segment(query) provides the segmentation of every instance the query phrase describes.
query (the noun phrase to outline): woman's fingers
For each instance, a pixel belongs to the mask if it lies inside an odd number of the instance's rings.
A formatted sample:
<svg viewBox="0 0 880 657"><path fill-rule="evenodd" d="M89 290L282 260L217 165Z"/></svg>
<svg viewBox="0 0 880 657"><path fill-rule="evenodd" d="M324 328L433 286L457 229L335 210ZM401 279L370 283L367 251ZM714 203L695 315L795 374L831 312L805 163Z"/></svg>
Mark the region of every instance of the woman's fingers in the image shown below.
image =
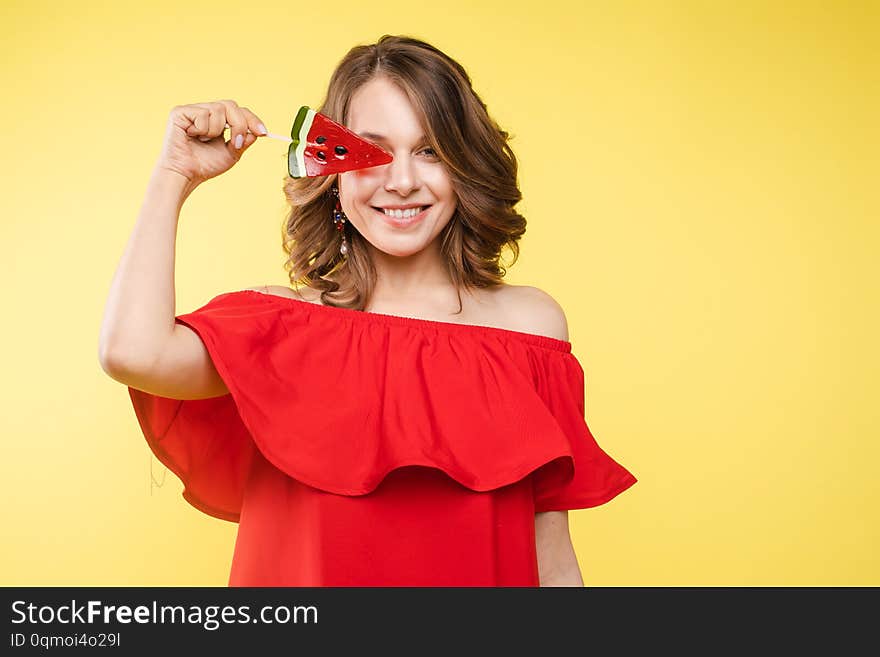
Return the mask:
<svg viewBox="0 0 880 657"><path fill-rule="evenodd" d="M201 108L204 113L197 117L196 126L188 133L192 136L199 136L200 141L207 141L222 134L225 129L230 129L229 142L237 151L244 148L256 141L257 137L264 135L268 132L260 118L248 108L240 106L232 99L225 99L208 103L195 103L191 107Z"/></svg>
<svg viewBox="0 0 880 657"><path fill-rule="evenodd" d="M223 136L224 131L227 120L227 110L223 102L218 101L213 103L210 112L210 123L209 136L214 137Z"/></svg>
<svg viewBox="0 0 880 657"><path fill-rule="evenodd" d="M224 130L229 129L229 144L236 150L240 150L249 146L255 142L259 136L267 135L268 131L260 118L247 107L241 107L231 98L208 103L194 103L188 106L190 112L188 116L193 123L187 130L187 134L198 139L203 142L209 141L223 134Z"/></svg>
<svg viewBox="0 0 880 657"><path fill-rule="evenodd" d="M209 110L196 106L190 105L188 106L182 106L182 110L185 117L190 123L186 130L187 135L194 137L198 137L207 136L209 125Z"/></svg>
<svg viewBox="0 0 880 657"><path fill-rule="evenodd" d="M268 132L261 119L248 108L246 107L241 107L240 109L246 117L252 133L262 136L266 135Z"/></svg>
<svg viewBox="0 0 880 657"><path fill-rule="evenodd" d="M230 140L236 148L245 148L255 142L258 137L267 134L267 131L259 118L248 108L235 105L234 107L227 107L227 121L230 131Z"/></svg>

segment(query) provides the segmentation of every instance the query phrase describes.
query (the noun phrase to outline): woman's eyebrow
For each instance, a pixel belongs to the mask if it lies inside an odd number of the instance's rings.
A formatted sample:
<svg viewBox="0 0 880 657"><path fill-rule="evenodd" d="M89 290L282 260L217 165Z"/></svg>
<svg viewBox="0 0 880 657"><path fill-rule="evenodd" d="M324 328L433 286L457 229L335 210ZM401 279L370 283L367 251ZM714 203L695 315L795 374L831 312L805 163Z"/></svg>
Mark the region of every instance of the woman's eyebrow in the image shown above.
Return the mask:
<svg viewBox="0 0 880 657"><path fill-rule="evenodd" d="M382 135L370 132L359 132L355 133L362 137L376 141L387 141L387 137ZM427 135L423 135L419 138L418 142L427 141Z"/></svg>

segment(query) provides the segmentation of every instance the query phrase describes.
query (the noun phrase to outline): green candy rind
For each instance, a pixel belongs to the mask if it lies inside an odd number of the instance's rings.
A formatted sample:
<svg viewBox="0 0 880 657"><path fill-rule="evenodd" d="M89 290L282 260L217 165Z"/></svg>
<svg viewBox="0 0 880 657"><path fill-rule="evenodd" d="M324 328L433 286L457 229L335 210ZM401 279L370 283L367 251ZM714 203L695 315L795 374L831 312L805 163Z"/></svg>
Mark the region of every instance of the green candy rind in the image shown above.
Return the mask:
<svg viewBox="0 0 880 657"><path fill-rule="evenodd" d="M304 154L308 143L307 138L313 122L316 112L307 106L302 106L299 110L295 119L291 132L292 141L289 147L288 156L288 163L290 176L295 178L307 176Z"/></svg>

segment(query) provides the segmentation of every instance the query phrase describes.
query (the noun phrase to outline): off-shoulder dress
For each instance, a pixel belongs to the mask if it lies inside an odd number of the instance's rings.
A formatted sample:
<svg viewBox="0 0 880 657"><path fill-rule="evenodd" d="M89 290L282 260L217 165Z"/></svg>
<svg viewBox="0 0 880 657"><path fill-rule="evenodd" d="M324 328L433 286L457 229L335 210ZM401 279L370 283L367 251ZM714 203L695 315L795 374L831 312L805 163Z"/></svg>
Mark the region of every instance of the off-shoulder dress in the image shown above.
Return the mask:
<svg viewBox="0 0 880 657"><path fill-rule="evenodd" d="M586 508L604 504L634 484L637 478L599 447L584 418L584 372L568 341L507 329L358 311L248 290L220 294L196 310L175 318L199 334L230 393L201 400L175 400L128 387L133 408L151 451L184 483L183 497L196 508L216 518L238 523L228 586L539 586L534 520L535 512Z"/></svg>

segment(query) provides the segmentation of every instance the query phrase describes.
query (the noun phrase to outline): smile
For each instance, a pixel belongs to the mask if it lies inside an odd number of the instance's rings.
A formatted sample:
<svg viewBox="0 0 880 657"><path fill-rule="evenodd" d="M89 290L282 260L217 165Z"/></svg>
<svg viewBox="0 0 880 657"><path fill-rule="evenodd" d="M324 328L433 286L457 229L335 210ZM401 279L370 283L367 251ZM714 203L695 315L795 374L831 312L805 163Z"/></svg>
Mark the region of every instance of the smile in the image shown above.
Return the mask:
<svg viewBox="0 0 880 657"><path fill-rule="evenodd" d="M425 206L416 214L409 216L397 216L394 214L389 214L380 208L373 208L388 224L397 227L406 227L414 224L422 220L428 213L431 206Z"/></svg>

